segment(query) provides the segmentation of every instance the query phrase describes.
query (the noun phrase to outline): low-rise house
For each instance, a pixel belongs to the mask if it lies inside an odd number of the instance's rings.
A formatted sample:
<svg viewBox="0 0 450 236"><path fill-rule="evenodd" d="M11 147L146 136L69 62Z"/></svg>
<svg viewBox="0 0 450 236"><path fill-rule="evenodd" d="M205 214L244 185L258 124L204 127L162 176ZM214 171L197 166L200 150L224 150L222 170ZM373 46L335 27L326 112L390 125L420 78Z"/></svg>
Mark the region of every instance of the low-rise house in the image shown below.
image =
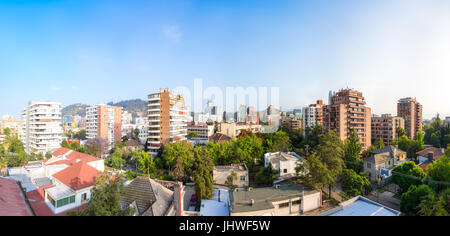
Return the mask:
<svg viewBox="0 0 450 236"><path fill-rule="evenodd" d="M285 178L292 177L296 175L296 167L300 164L306 160L304 159L297 154L293 152L277 152L275 153L267 153L264 155L265 161L265 167L268 167L270 163L271 164L273 168L279 172L279 176L283 178Z"/></svg>
<svg viewBox="0 0 450 236"><path fill-rule="evenodd" d="M125 193L121 198L121 208L125 209L132 206L135 210L135 216L175 216L177 211L178 204L173 191L165 187L156 181L142 176L135 179L127 185Z"/></svg>
<svg viewBox="0 0 450 236"><path fill-rule="evenodd" d="M33 213L25 198L25 197L19 184L17 181L1 177L0 178L0 216L33 216Z"/></svg>
<svg viewBox="0 0 450 236"><path fill-rule="evenodd" d="M26 187L27 196L30 200L30 204L37 216L65 215L67 211L81 208L87 204L91 196L91 191L95 183L95 178L104 172L104 161L92 156L65 148L59 148L52 153L52 158L39 162L30 163L26 166L19 168L10 169L8 178L19 180Z"/></svg>
<svg viewBox="0 0 450 236"><path fill-rule="evenodd" d="M400 216L401 214L400 212L387 207L383 205L370 200L361 196L356 197L351 199L347 201L340 203L338 207L318 215L316 216Z"/></svg>
<svg viewBox="0 0 450 236"><path fill-rule="evenodd" d="M221 143L225 142L230 141L233 139L223 134L217 133L213 135L209 138L210 143L211 142L216 143Z"/></svg>
<svg viewBox="0 0 450 236"><path fill-rule="evenodd" d="M391 176L391 170L396 166L402 164L406 161L407 153L393 146L387 146L382 149L375 150L371 156L367 158L363 161L364 172L369 172L369 179L373 182L377 181L377 177L381 178L381 180L385 180Z"/></svg>
<svg viewBox="0 0 450 236"><path fill-rule="evenodd" d="M247 166L244 164L233 164L229 166L215 166L213 172L213 176L214 182L215 184L224 185L230 185L229 181L229 177L232 176L233 180L232 179L233 186L235 186L239 188L243 188L244 187L249 186L249 175Z"/></svg>
<svg viewBox="0 0 450 236"><path fill-rule="evenodd" d="M438 160L443 156L445 155L445 149L443 149L432 147L430 147L416 153L419 159L419 167L426 171L427 168L429 164L433 163L433 162Z"/></svg>
<svg viewBox="0 0 450 236"><path fill-rule="evenodd" d="M248 190L235 189L234 191L230 191L230 216L296 216L303 215L303 213L317 209L321 206L321 194L319 191L307 189L296 184L287 184L285 185L277 185L273 187L259 188L248 188Z"/></svg>

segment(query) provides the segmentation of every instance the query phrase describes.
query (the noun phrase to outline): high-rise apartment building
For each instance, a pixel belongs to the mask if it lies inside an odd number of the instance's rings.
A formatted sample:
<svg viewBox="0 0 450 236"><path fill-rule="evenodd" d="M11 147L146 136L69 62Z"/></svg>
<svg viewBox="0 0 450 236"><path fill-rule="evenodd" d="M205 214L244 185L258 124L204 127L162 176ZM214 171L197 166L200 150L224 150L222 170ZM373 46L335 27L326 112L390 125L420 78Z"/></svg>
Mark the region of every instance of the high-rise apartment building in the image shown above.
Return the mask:
<svg viewBox="0 0 450 236"><path fill-rule="evenodd" d="M99 137L108 141L110 147L113 147L116 143L121 141L122 135L122 107L113 106L101 104L99 105L87 108L86 115L86 131L88 139Z"/></svg>
<svg viewBox="0 0 450 236"><path fill-rule="evenodd" d="M45 153L59 148L63 138L62 116L61 111L61 104L54 102L37 102L31 101L26 108L22 109L22 137L21 137L26 153Z"/></svg>
<svg viewBox="0 0 450 236"><path fill-rule="evenodd" d="M333 94L330 99L331 104L324 106L324 113L323 126L325 130L334 130L343 141L349 137L351 130L356 131L365 150L371 146L371 109L365 106L366 103L362 93L351 89L343 89L338 92Z"/></svg>
<svg viewBox="0 0 450 236"><path fill-rule="evenodd" d="M247 122L253 124L257 124L259 123L258 118L257 110L256 107L251 106L247 108L247 115L248 113L247 118L248 116L247 121Z"/></svg>
<svg viewBox="0 0 450 236"><path fill-rule="evenodd" d="M377 146L381 137L385 145L392 145L394 141L398 138L396 130L400 127L404 129L405 123L403 118L399 117L394 117L390 114L384 114L380 116L372 116L371 120L372 143Z"/></svg>
<svg viewBox="0 0 450 236"><path fill-rule="evenodd" d="M307 107L303 108L303 128L318 126L318 125L323 126L323 109L325 105L322 100L317 100L316 104L312 104Z"/></svg>
<svg viewBox="0 0 450 236"><path fill-rule="evenodd" d="M422 105L414 98L407 97L409 98L403 98L398 101L397 108L397 116L402 117L405 121L405 129L407 136L411 139L415 139L417 131L422 131L423 125L422 109Z"/></svg>
<svg viewBox="0 0 450 236"><path fill-rule="evenodd" d="M148 97L148 123L149 121L148 132L147 147L150 154L156 155L162 145L176 142L186 140L187 132L187 110L186 110L184 98L180 95L170 92L169 89L161 89L160 93L150 94Z"/></svg>

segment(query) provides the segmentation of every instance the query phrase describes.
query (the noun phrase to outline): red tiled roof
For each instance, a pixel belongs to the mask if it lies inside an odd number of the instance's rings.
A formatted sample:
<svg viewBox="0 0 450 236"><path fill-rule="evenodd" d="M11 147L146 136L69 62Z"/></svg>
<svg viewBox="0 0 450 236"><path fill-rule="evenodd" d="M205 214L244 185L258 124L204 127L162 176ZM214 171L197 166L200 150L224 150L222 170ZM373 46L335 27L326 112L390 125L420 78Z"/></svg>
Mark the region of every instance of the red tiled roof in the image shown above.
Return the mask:
<svg viewBox="0 0 450 236"><path fill-rule="evenodd" d="M81 161L74 164L72 164L67 168L53 175L54 179L55 178L67 186L74 190L78 190L86 188L91 186L95 184L95 179L98 175L99 171L85 162Z"/></svg>
<svg viewBox="0 0 450 236"><path fill-rule="evenodd" d="M431 147L416 153L418 155L426 158L428 157L428 153L432 152L433 154L433 159L436 160L440 159L444 154L440 148Z"/></svg>
<svg viewBox="0 0 450 236"><path fill-rule="evenodd" d="M69 152L69 151L73 151L72 150L67 148L62 147L58 149L53 152L52 155L58 157L63 155Z"/></svg>
<svg viewBox="0 0 450 236"><path fill-rule="evenodd" d="M0 177L0 216L33 216L26 202L23 194L21 189L16 181Z"/></svg>
<svg viewBox="0 0 450 236"><path fill-rule="evenodd" d="M422 163L418 166L421 168L422 168L425 172L429 164L431 164L431 162L430 161L426 161Z"/></svg>
<svg viewBox="0 0 450 236"><path fill-rule="evenodd" d="M45 202L45 189L53 187L51 186L53 185L49 185L40 188L36 190L28 192L27 195L28 198L31 206L36 216L66 216L68 211L63 212L58 214L54 214L50 209ZM74 209L71 210L75 210L87 208L87 204L86 204Z"/></svg>
<svg viewBox="0 0 450 236"><path fill-rule="evenodd" d="M215 143L219 143L221 142L233 140L231 138L225 135L218 133L217 133L213 135L208 139L211 141Z"/></svg>
<svg viewBox="0 0 450 236"><path fill-rule="evenodd" d="M59 156L66 155L67 160L61 160L47 164L48 165L58 165L63 164L70 165L82 161L80 162L85 162L87 163L95 161L102 160L100 159L95 157L87 154L74 151L71 150L66 148L61 148L57 150L54 153L58 154L63 153L60 155L53 155L57 157ZM47 163L49 159L45 161ZM72 151L70 153L67 151ZM69 154L67 155L68 152Z"/></svg>

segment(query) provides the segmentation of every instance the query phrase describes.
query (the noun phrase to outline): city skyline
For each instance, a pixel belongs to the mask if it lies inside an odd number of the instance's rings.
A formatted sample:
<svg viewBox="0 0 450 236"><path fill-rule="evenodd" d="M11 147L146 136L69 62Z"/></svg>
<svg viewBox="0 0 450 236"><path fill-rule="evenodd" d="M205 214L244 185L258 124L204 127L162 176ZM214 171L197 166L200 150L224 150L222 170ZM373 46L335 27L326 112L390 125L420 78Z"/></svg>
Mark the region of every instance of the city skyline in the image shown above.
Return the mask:
<svg viewBox="0 0 450 236"><path fill-rule="evenodd" d="M322 1L186 1L170 4L158 1L98 1L94 3L86 1L1 1L0 6L0 51L0 115L11 114L18 120L21 109L30 101L59 101L65 106L77 103L92 105L138 98L146 100L147 95L157 92L159 88L192 87L194 79L201 78L206 86L216 86L224 89L229 86L246 88L252 86L280 87L280 106L285 110L304 107L320 99L327 103L329 91L349 87L362 92L373 114L397 114L397 100L406 97L415 97L423 106L423 115L427 120L439 113L441 117L450 115L450 108L441 97L450 84L450 19L447 14L450 9L450 2L441 0L427 1L412 1L398 0L373 3L357 1L326 2Z"/></svg>

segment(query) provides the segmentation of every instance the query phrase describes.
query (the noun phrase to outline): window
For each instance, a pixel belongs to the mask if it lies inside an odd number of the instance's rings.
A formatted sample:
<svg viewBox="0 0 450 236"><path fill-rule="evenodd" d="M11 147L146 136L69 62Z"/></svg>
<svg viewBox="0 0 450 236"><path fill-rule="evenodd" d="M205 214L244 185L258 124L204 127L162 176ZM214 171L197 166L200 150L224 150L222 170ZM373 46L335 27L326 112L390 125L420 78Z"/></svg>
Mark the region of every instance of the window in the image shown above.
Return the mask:
<svg viewBox="0 0 450 236"><path fill-rule="evenodd" d="M57 208L60 207L67 205L68 205L75 202L75 196L73 196L59 200L56 202L56 206Z"/></svg>
<svg viewBox="0 0 450 236"><path fill-rule="evenodd" d="M369 163L367 163L367 168L371 169L371 164Z"/></svg>
<svg viewBox="0 0 450 236"><path fill-rule="evenodd" d="M246 179L246 176L240 176L240 180L243 181L247 180Z"/></svg>
<svg viewBox="0 0 450 236"><path fill-rule="evenodd" d="M297 201L293 201L292 204L293 205L300 205L301 204L301 200L295 200Z"/></svg>
<svg viewBox="0 0 450 236"><path fill-rule="evenodd" d="M88 200L87 197L87 193L83 193L81 197L81 201L83 202Z"/></svg>
<svg viewBox="0 0 450 236"><path fill-rule="evenodd" d="M287 203L283 203L279 204L279 208L285 208L289 207L289 202L285 202Z"/></svg>
<svg viewBox="0 0 450 236"><path fill-rule="evenodd" d="M286 173L287 173L287 169L284 169L283 172Z"/></svg>

